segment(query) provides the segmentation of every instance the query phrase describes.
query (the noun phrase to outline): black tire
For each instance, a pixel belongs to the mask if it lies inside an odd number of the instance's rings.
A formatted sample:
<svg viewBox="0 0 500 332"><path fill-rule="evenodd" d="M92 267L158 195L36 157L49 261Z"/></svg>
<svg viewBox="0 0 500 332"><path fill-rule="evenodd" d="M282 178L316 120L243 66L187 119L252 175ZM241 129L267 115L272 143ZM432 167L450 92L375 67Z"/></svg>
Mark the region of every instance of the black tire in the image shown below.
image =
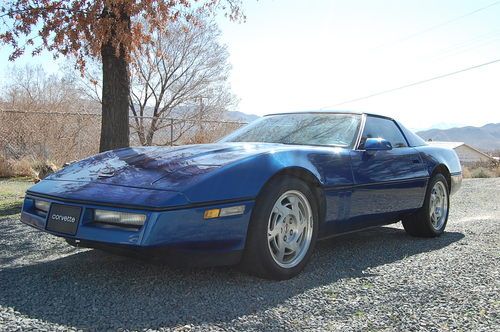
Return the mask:
<svg viewBox="0 0 500 332"><path fill-rule="evenodd" d="M307 263L314 249L317 238L319 221L318 203L311 189L307 183L295 177L289 176L283 176L271 180L263 189L256 201L252 214L247 236L246 244L241 266L246 272L263 278L277 280L284 280L294 277L302 271ZM313 219L311 239L308 250L304 249L305 254L298 264L289 268L285 268L277 264L272 255L269 247L268 232L268 228L270 216L275 203L282 195L290 190L297 191L304 195L307 199L311 209Z"/></svg>
<svg viewBox="0 0 500 332"><path fill-rule="evenodd" d="M65 238L66 243L76 248L78 248L78 245L77 245L75 240L67 238Z"/></svg>
<svg viewBox="0 0 500 332"><path fill-rule="evenodd" d="M424 205L415 213L402 220L402 223L406 232L412 236L423 237L436 237L441 235L444 231L448 220L449 210L449 185L446 179L442 174L438 173L431 178L427 187ZM432 191L434 187L439 181L444 187L446 191L446 204L447 208L444 216L444 220L437 228L433 225L430 214L430 208Z"/></svg>

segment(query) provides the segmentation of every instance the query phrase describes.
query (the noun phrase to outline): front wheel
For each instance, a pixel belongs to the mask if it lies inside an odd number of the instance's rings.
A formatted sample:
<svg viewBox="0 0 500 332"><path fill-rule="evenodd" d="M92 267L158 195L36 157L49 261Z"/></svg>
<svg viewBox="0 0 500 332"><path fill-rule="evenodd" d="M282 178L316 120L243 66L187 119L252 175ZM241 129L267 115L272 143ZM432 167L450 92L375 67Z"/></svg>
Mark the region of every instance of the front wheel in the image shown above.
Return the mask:
<svg viewBox="0 0 500 332"><path fill-rule="evenodd" d="M285 176L271 181L264 189L257 199L249 227L246 247L243 259L243 267L249 272L258 276L271 279L281 280L290 278L298 274L305 266L313 250L317 238L318 220L317 202L308 184L297 178Z"/></svg>
<svg viewBox="0 0 500 332"><path fill-rule="evenodd" d="M403 220L403 225L406 232L412 236L431 237L435 237L440 235L443 233L447 223L449 211L449 191L448 184L445 178L442 174L436 174L429 182L424 204L422 208L414 214L404 219Z"/></svg>

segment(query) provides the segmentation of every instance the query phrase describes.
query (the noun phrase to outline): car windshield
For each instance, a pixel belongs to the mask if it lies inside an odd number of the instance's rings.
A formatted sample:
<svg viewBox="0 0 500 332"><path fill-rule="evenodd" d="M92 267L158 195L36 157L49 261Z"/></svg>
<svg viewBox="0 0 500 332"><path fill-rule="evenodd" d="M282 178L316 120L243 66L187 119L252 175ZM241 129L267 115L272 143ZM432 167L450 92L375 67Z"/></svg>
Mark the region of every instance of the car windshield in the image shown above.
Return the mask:
<svg viewBox="0 0 500 332"><path fill-rule="evenodd" d="M289 114L265 116L236 131L223 139L219 142L260 142L289 144L310 145L352 147L355 141L360 122L361 116L356 114L337 114L327 113L323 114L307 113L299 113L295 114Z"/></svg>

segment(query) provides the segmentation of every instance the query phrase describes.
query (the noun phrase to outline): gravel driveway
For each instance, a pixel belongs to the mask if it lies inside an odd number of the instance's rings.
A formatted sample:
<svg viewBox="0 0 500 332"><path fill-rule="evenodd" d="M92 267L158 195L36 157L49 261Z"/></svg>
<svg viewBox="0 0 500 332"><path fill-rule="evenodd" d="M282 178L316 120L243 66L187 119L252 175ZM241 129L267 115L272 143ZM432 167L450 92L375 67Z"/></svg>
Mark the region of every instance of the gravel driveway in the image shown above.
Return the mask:
<svg viewBox="0 0 500 332"><path fill-rule="evenodd" d="M322 330L349 331L353 330L500 331L500 179L465 180L461 191L452 198L450 218L446 233L438 239L418 239L407 236L399 225L374 229L321 242L305 271L295 279L279 282L267 281L248 276L233 268L180 270L170 267L107 254L96 250L76 249L70 247L61 239L42 233L20 223L17 216L0 216L0 330L56 329L109 330L256 330Z"/></svg>

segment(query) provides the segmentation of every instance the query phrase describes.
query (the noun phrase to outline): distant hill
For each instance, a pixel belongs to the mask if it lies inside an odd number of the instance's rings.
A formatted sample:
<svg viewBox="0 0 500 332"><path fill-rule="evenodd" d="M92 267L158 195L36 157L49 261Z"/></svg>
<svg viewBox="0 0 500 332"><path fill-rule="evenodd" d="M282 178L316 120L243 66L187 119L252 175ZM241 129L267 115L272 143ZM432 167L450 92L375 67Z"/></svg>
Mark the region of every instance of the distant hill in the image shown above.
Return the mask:
<svg viewBox="0 0 500 332"><path fill-rule="evenodd" d="M419 136L426 140L432 139L434 141L457 141L464 142L469 145L483 151L491 151L500 149L500 123L492 123L479 127L468 126L456 128L444 129L433 129L416 132Z"/></svg>
<svg viewBox="0 0 500 332"><path fill-rule="evenodd" d="M237 111L225 111L219 120L224 121L233 121L238 122L249 123L259 118L259 116L245 113ZM192 109L188 107L184 106L179 106L170 112L169 117L176 118L185 118L186 114L192 111ZM153 107L146 107L145 112L145 116L152 116L153 112ZM131 110L129 116L133 115Z"/></svg>
<svg viewBox="0 0 500 332"><path fill-rule="evenodd" d="M237 111L227 111L229 112L225 112L224 117L226 121L232 121L249 123L259 118L259 116L253 114L249 114Z"/></svg>

